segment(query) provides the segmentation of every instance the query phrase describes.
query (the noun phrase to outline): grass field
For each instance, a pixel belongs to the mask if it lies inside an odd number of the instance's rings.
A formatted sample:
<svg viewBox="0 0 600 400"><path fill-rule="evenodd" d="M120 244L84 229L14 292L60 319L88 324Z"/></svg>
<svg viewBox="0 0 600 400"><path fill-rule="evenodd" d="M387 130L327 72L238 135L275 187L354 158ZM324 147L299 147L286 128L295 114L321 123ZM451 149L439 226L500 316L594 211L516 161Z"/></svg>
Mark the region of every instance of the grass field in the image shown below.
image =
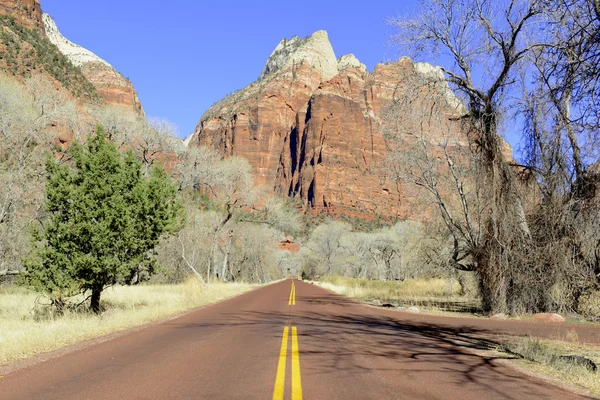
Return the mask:
<svg viewBox="0 0 600 400"><path fill-rule="evenodd" d="M365 302L371 302L377 300L397 306L414 306L443 311L460 312L476 312L480 309L478 299L461 295L462 289L458 281L440 278L407 280L401 281L384 281L337 277L323 277L315 284L339 294Z"/></svg>
<svg viewBox="0 0 600 400"><path fill-rule="evenodd" d="M580 365L559 356L579 356L587 358L600 365L600 347L578 343L577 335L573 334L561 341L540 339L531 337L515 337L507 340L503 350L520 358L517 362L518 367L531 372L551 379L557 382L568 383L583 389L588 394L595 397L600 397L600 371L593 372Z"/></svg>
<svg viewBox="0 0 600 400"><path fill-rule="evenodd" d="M98 316L87 313L80 313L68 311L62 317L53 317L35 310L35 306L37 294L20 287L0 287L0 364L56 349L89 339L140 325L204 305L214 303L234 296L252 289L253 285L238 283L217 283L203 288L196 280L189 280L184 283L176 285L157 285L121 286L110 288L103 292L102 305L106 310Z"/></svg>

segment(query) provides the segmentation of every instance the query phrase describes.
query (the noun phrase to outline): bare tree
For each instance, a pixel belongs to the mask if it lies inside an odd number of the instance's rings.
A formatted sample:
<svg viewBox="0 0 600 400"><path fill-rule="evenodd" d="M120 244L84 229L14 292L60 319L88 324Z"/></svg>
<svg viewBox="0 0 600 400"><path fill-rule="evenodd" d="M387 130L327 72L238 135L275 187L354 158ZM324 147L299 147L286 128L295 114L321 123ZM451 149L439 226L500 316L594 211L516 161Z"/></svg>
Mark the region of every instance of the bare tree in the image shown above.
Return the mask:
<svg viewBox="0 0 600 400"><path fill-rule="evenodd" d="M166 119L156 118L145 119L134 113L126 111L119 107L106 105L99 108L91 108L87 111L94 117L88 129L93 129L98 122L105 128L109 138L120 148L132 150L142 163L145 172L161 158L168 164L169 158L174 158L176 154L182 154L181 140L177 138L177 128Z"/></svg>
<svg viewBox="0 0 600 400"><path fill-rule="evenodd" d="M96 124L101 124L106 131L108 138L116 144L120 148L126 146L130 146L131 140L135 136L139 126L139 117L135 114L131 112L125 112L122 108L105 105L100 107L90 107L87 111L93 118L90 122L88 129L94 129Z"/></svg>
<svg viewBox="0 0 600 400"><path fill-rule="evenodd" d="M0 211L0 271L4 271L4 275L17 272L20 268L20 260L29 248L29 233L28 225L34 221L42 201L44 177L43 173L44 151L52 146L55 138L54 132L59 129L68 131L67 121L77 117L76 106L69 101L67 94L54 86L53 82L41 76L33 76L22 85L4 74L0 74L0 143Z"/></svg>
<svg viewBox="0 0 600 400"><path fill-rule="evenodd" d="M587 0L557 0L546 2L545 21L548 33L543 46L530 54L531 71L523 81L520 109L525 120L526 161L540 188L541 198L530 218L535 245L531 252L537 264L551 280L547 285L554 287L546 301L550 308L562 310L577 310L579 299L600 288L600 237L598 233L598 185L600 181L595 163L598 159L598 130L600 123L598 116L598 64L600 60L600 24L594 2Z"/></svg>
<svg viewBox="0 0 600 400"><path fill-rule="evenodd" d="M343 245L343 237L351 231L352 227L347 223L339 221L328 220L327 222L316 227L312 232L306 246L316 258L320 266L319 274L332 275L334 266L339 266L339 259L345 251Z"/></svg>
<svg viewBox="0 0 600 400"><path fill-rule="evenodd" d="M465 271L479 270L478 255L482 250L485 234L484 218L490 200L483 191L480 177L481 157L477 143L462 130L463 125L455 118L461 115L461 107L453 107L452 102L439 86L440 77L434 74L426 74L416 71L403 81L404 91L398 93L396 100L389 104L382 112L381 128L389 139L390 147L388 160L389 178L396 181L411 184L421 188L429 195L429 203L435 205L436 210L452 238L453 248L451 260L455 268Z"/></svg>
<svg viewBox="0 0 600 400"><path fill-rule="evenodd" d="M173 173L176 177L180 186L180 190L192 189L206 193L211 191L212 187L218 179L218 165L222 157L216 151L208 147L185 147L182 143L177 151L178 164L175 167Z"/></svg>
<svg viewBox="0 0 600 400"><path fill-rule="evenodd" d="M169 120L158 118L152 118L148 120L138 120L136 135L129 140L129 144L141 160L144 168L146 170L162 157L168 165L168 158L174 158L177 149L180 145L180 139L177 138L177 128Z"/></svg>
<svg viewBox="0 0 600 400"><path fill-rule="evenodd" d="M525 91L525 97L528 101L526 114L531 124L542 124L542 119L553 121L556 140L552 148L560 148L565 162L558 166L568 175L574 174L575 195L583 195L582 191L587 185L585 171L586 160L597 160L600 155L598 151L598 131L600 127L600 103L597 97L600 93L600 66L600 21L596 13L596 2L589 0L552 0L547 2L545 10L545 23L549 33L545 38L545 42L529 56L533 69L531 76L537 82L537 91ZM537 152L542 152L539 141L535 136L535 132L530 131L531 140L537 144L528 148L530 158L534 158ZM531 114L533 100L538 108L545 104L547 113L535 115ZM562 146L563 136L568 148Z"/></svg>
<svg viewBox="0 0 600 400"><path fill-rule="evenodd" d="M443 68L443 77L462 98L466 106L451 113L422 101L437 89L434 84L412 83L413 97L429 112L414 117L413 126L399 119L398 103L407 105L407 96L396 98L396 108L384 119L393 132L403 132L404 147L412 130L412 145L422 150L407 156L417 157L413 170L402 168L402 163L391 163L397 177L399 165L406 179L428 190L454 242L452 260L455 267L475 271L479 277L481 292L486 310L518 312L576 307L578 296L598 287L600 243L597 236L597 176L594 168L585 165L598 159L598 79L599 35L598 2L594 0L510 0L498 1L476 0L431 0L422 2L424 11L415 18L402 18L392 21L398 28L397 42L417 56L428 50L447 56L452 62ZM498 131L502 117L508 115L507 108L517 109L525 126L512 126L513 131L522 129L528 157L520 166L508 155ZM457 147L450 141L431 142L431 135L462 131L462 156L452 151ZM442 170L447 171L449 186L444 187ZM425 86L428 96L419 96Z"/></svg>
<svg viewBox="0 0 600 400"><path fill-rule="evenodd" d="M505 96L509 91L524 58L540 44L528 41L530 32L543 10L538 0L508 0L504 1L474 0L459 1L451 0L422 1L423 12L414 18L402 18L391 21L397 28L396 42L416 56L428 50L440 51L454 62L443 69L447 81L466 99L466 107L463 114L452 118L464 123L462 129L476 146L475 152L479 155L479 186L485 188L488 204L482 226L485 231L481 237L477 252L471 252L470 256L475 258L484 297L484 307L488 310L507 311L507 298L510 284L509 271L516 262L505 249L514 248L529 240L530 233L518 189L517 179L503 152L503 141L498 131L499 121L503 107L506 103Z"/></svg>

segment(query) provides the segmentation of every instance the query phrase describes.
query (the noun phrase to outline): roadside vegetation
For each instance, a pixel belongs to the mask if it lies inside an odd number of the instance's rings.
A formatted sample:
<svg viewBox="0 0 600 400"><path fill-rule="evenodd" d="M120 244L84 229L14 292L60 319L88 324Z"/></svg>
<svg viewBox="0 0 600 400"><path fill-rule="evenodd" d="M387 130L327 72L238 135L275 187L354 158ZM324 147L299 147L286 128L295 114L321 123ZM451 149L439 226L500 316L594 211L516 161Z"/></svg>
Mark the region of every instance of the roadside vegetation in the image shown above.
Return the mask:
<svg viewBox="0 0 600 400"><path fill-rule="evenodd" d="M223 158L211 149L199 147L186 148L175 136L175 128L166 121L145 119L114 107L79 106L63 89L57 89L46 75L31 76L23 84L0 72L0 154L0 185L5 188L0 199L0 282L9 283L19 282L36 289L52 300L53 308L67 306L68 298L82 292L92 295L95 276L101 276L104 285L134 285L150 280L162 283L179 283L192 274L204 285L224 281L267 282L283 276L276 262L280 251L278 245L286 236L300 230L298 214L284 202L254 184L251 168L247 161L239 158ZM75 285L63 278L78 279ZM86 239L97 238L98 243Z"/></svg>
<svg viewBox="0 0 600 400"><path fill-rule="evenodd" d="M324 277L315 282L319 286L350 298L373 305L398 308L417 307L418 311L425 310L431 313L441 312L468 313L481 313L481 306L478 298L464 292L462 286L455 278L438 278L408 279L401 281L385 281L336 277Z"/></svg>
<svg viewBox="0 0 600 400"><path fill-rule="evenodd" d="M331 287L338 287L347 288L355 292L351 297L366 299L379 299L387 301L398 300L406 298L439 298L457 296L462 295L462 288L458 281L441 278L419 279L409 279L401 281L385 281L362 279L356 279L337 277L323 277L319 282L323 287L327 284Z"/></svg>
<svg viewBox="0 0 600 400"><path fill-rule="evenodd" d="M2 324L0 331L0 364L41 353L54 350L86 340L141 325L195 308L217 302L250 290L255 286L244 283L218 283L203 287L198 280L192 278L178 284L145 284L133 286L116 286L105 289L102 301L103 314L99 315L91 314L82 306L65 310L62 315L57 315L46 300L34 292L21 287L9 286L0 286L0 317Z"/></svg>
<svg viewBox="0 0 600 400"><path fill-rule="evenodd" d="M441 65L441 69L420 65L421 73L407 74L393 102L382 112L381 128L390 144L388 176L399 183L411 185L421 191L440 222L442 236L447 238L447 259L453 269L470 273L475 277L483 310L488 313L584 312L583 300L595 296L600 288L600 225L599 116L600 2L593 0L539 0L467 1L423 1L416 13L389 20L395 31L393 39L403 54ZM519 136L522 150L516 161L500 134L510 133Z"/></svg>
<svg viewBox="0 0 600 400"><path fill-rule="evenodd" d="M531 373L544 375L559 383L566 383L577 386L589 395L600 396L600 383L598 367L600 363L600 346L580 344L575 333L560 341L554 340L544 340L532 337L518 338L508 338L499 350L517 358L511 362L517 367Z"/></svg>
<svg viewBox="0 0 600 400"><path fill-rule="evenodd" d="M187 149L176 136L173 126L165 120L147 120L118 108L77 103L68 91L56 87L55 82L45 74L33 74L22 81L0 71L0 186L4 189L0 194L0 317L2 321L0 364L141 324L232 296L250 289L253 285L277 280L287 275L277 262L282 252L278 244L287 236L300 230L300 222L296 211L254 184L251 168L246 160L235 158L224 159L211 149L199 147Z"/></svg>

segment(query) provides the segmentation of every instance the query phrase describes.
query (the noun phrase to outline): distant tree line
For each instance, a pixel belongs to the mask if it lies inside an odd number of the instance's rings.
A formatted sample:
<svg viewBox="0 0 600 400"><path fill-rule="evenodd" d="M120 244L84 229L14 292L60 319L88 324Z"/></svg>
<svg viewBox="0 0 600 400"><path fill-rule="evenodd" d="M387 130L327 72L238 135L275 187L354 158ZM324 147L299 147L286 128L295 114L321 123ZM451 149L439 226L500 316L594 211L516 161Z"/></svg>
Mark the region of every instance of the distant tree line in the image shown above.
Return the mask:
<svg viewBox="0 0 600 400"><path fill-rule="evenodd" d="M246 160L235 158L224 159L212 149L198 147L187 149L176 136L174 126L165 120L147 120L118 108L107 106L77 105L63 89L56 90L51 79L39 74L26 80L24 84L5 74L0 74L0 185L4 188L0 200L0 281L17 281L40 292L56 310L76 306L86 298L89 309L95 312L102 311L101 294L105 287L117 284L137 284L144 281L177 282L191 275L207 284L216 281L266 282L284 276L276 262L280 242L285 236L301 231L297 212L281 200L254 185L251 168Z"/></svg>

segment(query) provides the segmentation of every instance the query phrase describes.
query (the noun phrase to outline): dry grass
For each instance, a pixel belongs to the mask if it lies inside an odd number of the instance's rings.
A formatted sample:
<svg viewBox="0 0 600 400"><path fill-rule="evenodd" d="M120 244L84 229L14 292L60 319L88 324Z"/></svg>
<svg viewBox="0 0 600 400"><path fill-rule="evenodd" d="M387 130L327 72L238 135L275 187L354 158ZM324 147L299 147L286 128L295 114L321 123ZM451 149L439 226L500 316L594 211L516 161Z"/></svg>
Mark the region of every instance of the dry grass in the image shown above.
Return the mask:
<svg viewBox="0 0 600 400"><path fill-rule="evenodd" d="M67 346L78 342L143 324L204 305L214 303L250 290L253 286L240 283L216 283L204 288L196 280L189 280L184 283L176 285L144 285L129 287L121 286L107 289L103 294L102 305L106 310L100 317L86 313L67 312L61 317L40 316L40 312L33 309L37 294L18 287L0 287L0 364Z"/></svg>
<svg viewBox="0 0 600 400"><path fill-rule="evenodd" d="M592 293L585 295L581 298L578 311L581 315L587 318L592 321L596 321L600 322L600 290Z"/></svg>
<svg viewBox="0 0 600 400"><path fill-rule="evenodd" d="M539 376L545 377L558 382L571 384L583 389L588 393L596 397L600 396L600 371L593 372L574 362L559 356L580 356L585 357L600 365L600 347L580 344L576 334L565 341L558 341L544 340L530 337L526 338L511 338L504 345L504 350L522 359L518 361L518 366Z"/></svg>
<svg viewBox="0 0 600 400"><path fill-rule="evenodd" d="M324 277L319 281L315 283L324 288L351 298L366 302L378 300L384 303L390 303L395 306L415 306L431 310L452 311L457 312L476 311L479 307L479 303L476 299L461 295L462 289L458 281L440 278L408 280L402 281L384 281L336 277Z"/></svg>

